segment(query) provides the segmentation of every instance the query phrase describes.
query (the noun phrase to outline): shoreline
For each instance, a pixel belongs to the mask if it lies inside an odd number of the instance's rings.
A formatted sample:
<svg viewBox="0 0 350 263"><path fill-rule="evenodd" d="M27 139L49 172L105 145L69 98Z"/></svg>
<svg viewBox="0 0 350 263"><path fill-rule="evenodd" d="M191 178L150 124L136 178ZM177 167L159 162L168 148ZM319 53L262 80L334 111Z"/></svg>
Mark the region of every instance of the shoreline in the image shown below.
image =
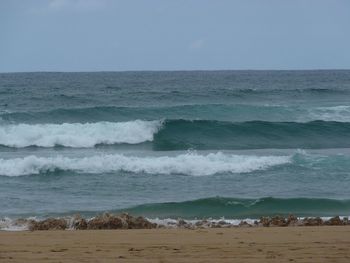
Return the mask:
<svg viewBox="0 0 350 263"><path fill-rule="evenodd" d="M119 230L134 229L193 229L191 230L217 228L250 228L273 227L298 227L321 226L350 226L350 221L348 217L341 217L337 216L324 218L318 217L299 217L292 215L286 216L261 217L260 219L198 219L188 220L179 218L177 219L151 219L140 216L136 217L126 213L118 214L104 213L91 218L85 218L79 215L56 218L52 217L40 220L32 219L12 219L6 218L0 219L0 231L24 231L28 230L32 231L51 230L106 230L119 229Z"/></svg>
<svg viewBox="0 0 350 263"><path fill-rule="evenodd" d="M342 226L335 227L331 226L321 227L267 227L204 229L191 230L187 229L151 229L66 231L26 231L14 232L0 231L0 262L7 262L139 262L233 262L280 262L350 262L350 227Z"/></svg>

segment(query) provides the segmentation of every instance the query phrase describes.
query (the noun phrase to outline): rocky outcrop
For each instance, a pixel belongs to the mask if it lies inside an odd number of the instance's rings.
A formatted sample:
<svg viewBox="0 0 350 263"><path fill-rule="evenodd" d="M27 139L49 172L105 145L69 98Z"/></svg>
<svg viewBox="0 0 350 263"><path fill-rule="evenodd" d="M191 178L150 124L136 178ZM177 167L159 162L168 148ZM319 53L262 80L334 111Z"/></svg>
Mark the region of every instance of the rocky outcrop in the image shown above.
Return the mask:
<svg viewBox="0 0 350 263"><path fill-rule="evenodd" d="M252 225L245 221L241 221L238 226L241 227L252 227Z"/></svg>
<svg viewBox="0 0 350 263"><path fill-rule="evenodd" d="M115 215L107 213L104 214L96 217L88 221L87 222L87 228L85 229L147 229L156 228L157 224L152 223L146 219L142 217L134 217L130 215L125 213L121 215Z"/></svg>
<svg viewBox="0 0 350 263"><path fill-rule="evenodd" d="M286 219L286 218L280 216L276 216L271 218L271 226L275 226L282 227L288 226L289 224Z"/></svg>
<svg viewBox="0 0 350 263"><path fill-rule="evenodd" d="M118 229L141 229L164 228L181 228L188 229L211 228L251 227L276 227L299 226L335 226L350 225L349 219L345 216L343 219L338 216L325 220L319 217L312 218L308 217L300 219L293 215L289 215L288 217L277 216L271 217L261 217L259 221L249 221L242 220L237 226L228 221L222 220L218 221L214 220L208 220L188 221L181 219L167 223L169 224L159 225L151 222L143 217L134 217L126 213L120 215L116 215L108 213L104 213L89 220L83 218L79 215L74 216L73 219L61 219L49 218L42 221L38 221L22 219L17 220L14 224L23 225L28 225L30 230L63 230L69 228L79 230Z"/></svg>
<svg viewBox="0 0 350 263"><path fill-rule="evenodd" d="M179 219L176 225L179 228L189 229L193 229L197 227L195 226L197 225L189 223L182 219Z"/></svg>
<svg viewBox="0 0 350 263"><path fill-rule="evenodd" d="M302 220L302 225L305 226L319 226L323 225L323 220L319 217L313 218L309 218L307 217Z"/></svg>
<svg viewBox="0 0 350 263"><path fill-rule="evenodd" d="M290 226L298 226L300 225L299 221L297 217L291 214L291 215L288 216L286 220L287 220L287 225Z"/></svg>
<svg viewBox="0 0 350 263"><path fill-rule="evenodd" d="M270 225L271 219L268 217L261 217L259 222L258 225L258 226L269 227Z"/></svg>
<svg viewBox="0 0 350 263"><path fill-rule="evenodd" d="M41 221L33 221L35 220L30 221L29 226L29 230L33 231L38 230L65 230L67 227L67 222L65 219L61 219L49 218L48 219Z"/></svg>
<svg viewBox="0 0 350 263"><path fill-rule="evenodd" d="M72 224L72 228L78 230L83 230L87 229L87 220L81 217L80 215L75 215L77 216L74 216Z"/></svg>
<svg viewBox="0 0 350 263"><path fill-rule="evenodd" d="M125 213L120 216L124 223L124 227L128 228L129 229L149 229L156 228L158 224L152 223L143 217L134 217L126 213Z"/></svg>
<svg viewBox="0 0 350 263"><path fill-rule="evenodd" d="M341 217L337 216L332 218L331 218L323 223L326 225L335 226L345 225L347 223L345 222L341 219L339 218Z"/></svg>
<svg viewBox="0 0 350 263"><path fill-rule="evenodd" d="M121 218L118 216L113 215L108 213L105 213L92 219L87 222L87 229L93 230L98 229L126 229L127 227Z"/></svg>
<svg viewBox="0 0 350 263"><path fill-rule="evenodd" d="M146 229L157 228L158 226L157 224L153 223L142 217L134 217L128 214L116 215L105 213L88 220L83 218L79 215L75 215L72 219L61 219L49 218L42 221L27 220L26 222L28 225L30 230L63 230L69 228L77 230L84 230L117 229Z"/></svg>

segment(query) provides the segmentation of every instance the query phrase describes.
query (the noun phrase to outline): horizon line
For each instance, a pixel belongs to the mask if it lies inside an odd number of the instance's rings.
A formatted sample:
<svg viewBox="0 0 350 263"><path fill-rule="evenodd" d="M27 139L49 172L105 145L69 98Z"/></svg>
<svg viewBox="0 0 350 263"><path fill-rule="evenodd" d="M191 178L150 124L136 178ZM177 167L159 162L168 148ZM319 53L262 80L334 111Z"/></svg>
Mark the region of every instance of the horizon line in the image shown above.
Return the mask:
<svg viewBox="0 0 350 263"><path fill-rule="evenodd" d="M139 69L131 70L84 70L80 71L80 70L75 71L53 70L47 70L25 71L0 71L0 74L5 74L28 73L112 73L135 72L203 72L226 71L349 71L350 68L316 68L312 69L186 69L164 70L153 70L155 69L148 70L137 70Z"/></svg>

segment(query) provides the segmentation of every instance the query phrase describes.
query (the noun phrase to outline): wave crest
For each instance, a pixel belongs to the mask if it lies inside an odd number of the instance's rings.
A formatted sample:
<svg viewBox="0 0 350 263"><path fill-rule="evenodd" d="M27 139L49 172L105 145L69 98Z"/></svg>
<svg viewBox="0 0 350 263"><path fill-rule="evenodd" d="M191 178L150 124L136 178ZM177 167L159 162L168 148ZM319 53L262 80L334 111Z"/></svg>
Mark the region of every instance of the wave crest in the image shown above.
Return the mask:
<svg viewBox="0 0 350 263"><path fill-rule="evenodd" d="M135 144L153 140L153 136L161 127L162 121L146 121L136 120L134 121L112 123L114 122L80 123L48 124L9 124L0 126L0 145L17 148L30 146L49 147L53 147L57 145L68 147L92 147L98 144L116 144L120 143Z"/></svg>
<svg viewBox="0 0 350 263"><path fill-rule="evenodd" d="M55 171L56 169L63 170L70 170L83 173L97 173L122 171L136 173L159 174L181 174L197 176L206 176L221 173L245 173L267 169L273 166L285 164L292 162L292 156L263 156L237 155L225 154L220 152L203 155L189 152L191 153L182 154L175 156L147 157L129 156L121 154L102 155L80 158L72 158L60 156L54 157L38 157L33 155L22 158L6 159L0 159L0 175L7 176L16 176L36 174Z"/></svg>
<svg viewBox="0 0 350 263"><path fill-rule="evenodd" d="M153 218L157 217L162 218L218 218L222 217L229 218L258 218L262 216L273 216L277 215L286 216L293 214L299 216L333 216L337 214L343 215L347 215L350 208L350 200L341 200L321 198L280 198L268 197L253 199L247 199L223 197L212 197L207 198L181 202L159 203L144 204L129 208L120 210L118 212L122 211L131 213L135 215L141 215Z"/></svg>
<svg viewBox="0 0 350 263"><path fill-rule="evenodd" d="M205 120L164 119L166 120L115 122L80 123L46 124L0 124L0 145L19 148L31 146L48 147L61 146L79 148L90 148L100 144L108 145L119 144L138 144L146 142L152 142L152 149L157 151L162 150L186 150L190 149L203 150L253 149L274 148L282 149L293 148L307 148L311 149L330 148L343 148L350 147L348 140L350 129L350 123L346 122L324 121L314 121L305 123L291 122L269 122L263 121L233 122Z"/></svg>

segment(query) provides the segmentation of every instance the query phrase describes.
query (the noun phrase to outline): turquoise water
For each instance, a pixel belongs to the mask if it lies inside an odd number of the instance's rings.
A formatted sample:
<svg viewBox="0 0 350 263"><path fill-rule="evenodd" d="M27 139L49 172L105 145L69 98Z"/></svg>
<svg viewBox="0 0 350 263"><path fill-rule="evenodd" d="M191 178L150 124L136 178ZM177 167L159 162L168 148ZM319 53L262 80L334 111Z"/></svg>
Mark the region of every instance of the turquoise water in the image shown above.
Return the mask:
<svg viewBox="0 0 350 263"><path fill-rule="evenodd" d="M0 74L0 217L61 216L79 212L88 216L107 211L125 211L154 218L206 218L254 218L264 215L293 213L300 216L350 215L350 71L199 71L195 72L112 72L90 73L22 73Z"/></svg>

